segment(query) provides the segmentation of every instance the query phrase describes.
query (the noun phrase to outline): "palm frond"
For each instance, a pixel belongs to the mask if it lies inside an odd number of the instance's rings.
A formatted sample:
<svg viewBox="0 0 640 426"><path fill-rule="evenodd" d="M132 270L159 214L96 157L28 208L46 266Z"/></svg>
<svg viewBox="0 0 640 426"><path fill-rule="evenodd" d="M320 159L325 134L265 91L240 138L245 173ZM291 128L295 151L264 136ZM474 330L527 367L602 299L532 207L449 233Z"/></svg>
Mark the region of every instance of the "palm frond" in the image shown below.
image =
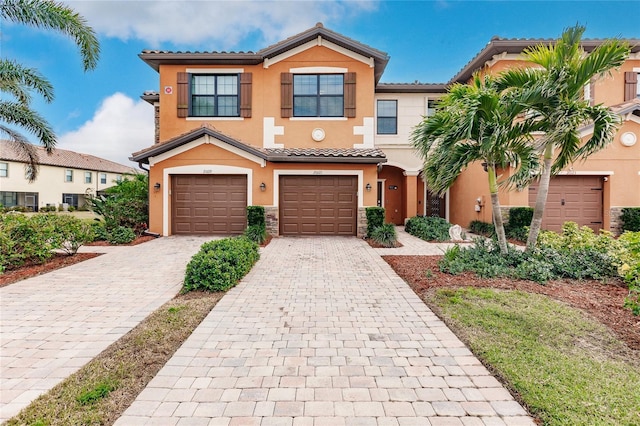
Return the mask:
<svg viewBox="0 0 640 426"><path fill-rule="evenodd" d="M8 124L22 127L35 135L46 150L50 153L56 145L56 138L52 129L46 120L40 115L27 106L21 103L8 101L0 100L0 119Z"/></svg>
<svg viewBox="0 0 640 426"><path fill-rule="evenodd" d="M14 142L17 149L17 154L19 159L25 162L25 166L28 173L25 174L28 178L29 183L35 181L39 172L39 156L36 147L29 142L25 136L14 130L3 125L0 125L0 134L3 134L7 136L9 141Z"/></svg>
<svg viewBox="0 0 640 426"><path fill-rule="evenodd" d="M11 94L21 103L29 104L31 100L30 90L33 90L40 94L48 102L52 102L54 98L53 91L53 87L50 82L35 69L24 67L13 60L0 59L0 91Z"/></svg>

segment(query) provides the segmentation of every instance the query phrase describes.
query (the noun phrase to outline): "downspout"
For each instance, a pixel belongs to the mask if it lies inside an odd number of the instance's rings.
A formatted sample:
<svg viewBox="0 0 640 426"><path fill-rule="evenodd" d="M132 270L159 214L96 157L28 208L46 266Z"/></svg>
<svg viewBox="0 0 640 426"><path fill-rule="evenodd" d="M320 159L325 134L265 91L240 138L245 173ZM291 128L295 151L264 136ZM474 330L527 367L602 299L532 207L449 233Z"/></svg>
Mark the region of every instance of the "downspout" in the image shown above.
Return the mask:
<svg viewBox="0 0 640 426"><path fill-rule="evenodd" d="M148 182L148 206L150 206L150 192L151 194L150 187L150 178L149 180L150 174L150 169L145 169L142 162L138 162L138 164L139 168L147 172ZM156 233L151 232L147 229L147 230L143 231L143 235L153 236L153 237L157 238L161 235Z"/></svg>

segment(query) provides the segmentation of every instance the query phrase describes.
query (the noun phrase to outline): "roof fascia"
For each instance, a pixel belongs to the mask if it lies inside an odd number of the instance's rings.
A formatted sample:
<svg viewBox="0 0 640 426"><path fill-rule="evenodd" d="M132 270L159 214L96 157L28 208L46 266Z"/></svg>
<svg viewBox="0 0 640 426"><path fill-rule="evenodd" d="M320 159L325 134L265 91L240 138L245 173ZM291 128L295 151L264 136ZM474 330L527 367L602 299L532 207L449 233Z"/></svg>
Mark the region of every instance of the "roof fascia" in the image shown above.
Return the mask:
<svg viewBox="0 0 640 426"><path fill-rule="evenodd" d="M146 51L138 55L142 60L155 70L159 71L160 65L255 65L262 62L262 57L255 53L248 53L244 52L234 53L202 52L174 52L152 51Z"/></svg>
<svg viewBox="0 0 640 426"><path fill-rule="evenodd" d="M263 67L268 68L272 65L291 57L310 49L314 47L325 47L351 58L366 64L372 68L375 67L375 59L372 57L368 57L343 47L323 38L320 34L318 37L303 44L292 48L272 57L264 57Z"/></svg>
<svg viewBox="0 0 640 426"><path fill-rule="evenodd" d="M387 158L373 157L327 157L305 156L286 156L274 155L272 156L268 156L267 160L276 163L341 163L374 164L383 163L387 161Z"/></svg>

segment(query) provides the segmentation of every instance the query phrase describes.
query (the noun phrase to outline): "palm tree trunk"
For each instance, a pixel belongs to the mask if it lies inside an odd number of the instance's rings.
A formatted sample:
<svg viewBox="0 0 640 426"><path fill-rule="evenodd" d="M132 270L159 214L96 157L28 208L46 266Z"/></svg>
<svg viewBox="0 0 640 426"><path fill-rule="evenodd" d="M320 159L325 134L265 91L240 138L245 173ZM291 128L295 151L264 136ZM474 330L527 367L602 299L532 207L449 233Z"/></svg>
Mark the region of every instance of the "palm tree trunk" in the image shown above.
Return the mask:
<svg viewBox="0 0 640 426"><path fill-rule="evenodd" d="M501 254L507 254L507 243L506 238L500 205L498 192L498 188L495 167L489 166L488 169L489 184L491 199L493 221Z"/></svg>
<svg viewBox="0 0 640 426"><path fill-rule="evenodd" d="M531 251L536 248L537 238L540 231L545 207L549 189L551 174L551 170L553 158L553 144L548 143L545 150L542 173L540 177L539 188L534 209L533 217L531 222L529 235L527 240L526 249L527 251Z"/></svg>

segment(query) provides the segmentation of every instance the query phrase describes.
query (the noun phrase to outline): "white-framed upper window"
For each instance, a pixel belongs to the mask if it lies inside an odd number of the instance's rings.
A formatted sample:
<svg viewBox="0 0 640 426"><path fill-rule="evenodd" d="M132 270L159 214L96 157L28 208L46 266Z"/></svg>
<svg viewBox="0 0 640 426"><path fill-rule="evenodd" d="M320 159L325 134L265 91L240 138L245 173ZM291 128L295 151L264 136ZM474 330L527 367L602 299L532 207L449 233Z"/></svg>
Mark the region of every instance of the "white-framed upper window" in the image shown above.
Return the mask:
<svg viewBox="0 0 640 426"><path fill-rule="evenodd" d="M85 170L84 176L84 180L85 184L89 184L92 183L92 172L86 171Z"/></svg>
<svg viewBox="0 0 640 426"><path fill-rule="evenodd" d="M4 162L0 162L0 177L8 177L8 171L9 167L8 163Z"/></svg>
<svg viewBox="0 0 640 426"><path fill-rule="evenodd" d="M65 172L65 182L73 182L73 170L70 169L66 169Z"/></svg>
<svg viewBox="0 0 640 426"><path fill-rule="evenodd" d="M427 117L429 117L435 115L437 108L438 99L434 98L431 98L427 99Z"/></svg>
<svg viewBox="0 0 640 426"><path fill-rule="evenodd" d="M377 100L377 134L397 134L397 112L398 108L397 104L397 100L388 100Z"/></svg>
<svg viewBox="0 0 640 426"><path fill-rule="evenodd" d="M105 173L100 173L100 184L106 184L107 182L107 174Z"/></svg>
<svg viewBox="0 0 640 426"><path fill-rule="evenodd" d="M344 117L344 74L293 74L293 117Z"/></svg>
<svg viewBox="0 0 640 426"><path fill-rule="evenodd" d="M116 182L118 182L118 183L122 181L122 175L117 175L116 178Z"/></svg>
<svg viewBox="0 0 640 426"><path fill-rule="evenodd" d="M192 74L190 83L191 93L190 116L199 117L240 117L240 112L239 91L240 93L239 79L237 74L230 75L218 74Z"/></svg>

